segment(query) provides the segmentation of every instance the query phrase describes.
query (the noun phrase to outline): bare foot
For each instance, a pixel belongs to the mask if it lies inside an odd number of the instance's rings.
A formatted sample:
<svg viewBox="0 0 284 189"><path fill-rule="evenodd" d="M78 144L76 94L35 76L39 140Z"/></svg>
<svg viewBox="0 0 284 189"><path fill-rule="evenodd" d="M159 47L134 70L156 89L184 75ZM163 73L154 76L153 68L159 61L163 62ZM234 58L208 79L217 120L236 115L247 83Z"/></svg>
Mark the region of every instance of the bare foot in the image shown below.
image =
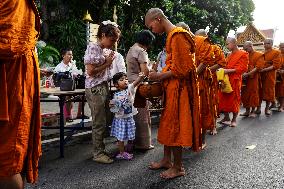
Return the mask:
<svg viewBox="0 0 284 189"><path fill-rule="evenodd" d="M159 162L151 162L149 166L149 169L155 170L162 169L168 169L172 167L173 166L171 162L165 161L163 160Z"/></svg>
<svg viewBox="0 0 284 189"><path fill-rule="evenodd" d="M217 133L218 133L216 128L214 128L210 133L210 135L217 135Z"/></svg>
<svg viewBox="0 0 284 189"><path fill-rule="evenodd" d="M204 150L207 146L207 143L203 143L205 144L202 144L202 148L200 149Z"/></svg>
<svg viewBox="0 0 284 189"><path fill-rule="evenodd" d="M251 115L247 116L250 118L255 118L257 115L253 112L249 114Z"/></svg>
<svg viewBox="0 0 284 189"><path fill-rule="evenodd" d="M223 119L217 122L217 123L224 124L222 123L226 122L230 121L230 119L227 119L223 118Z"/></svg>
<svg viewBox="0 0 284 189"><path fill-rule="evenodd" d="M237 125L236 121L232 121L230 127L236 127Z"/></svg>
<svg viewBox="0 0 284 189"><path fill-rule="evenodd" d="M167 170L161 173L160 176L161 177L165 179L172 179L178 177L183 176L185 175L185 171L184 168L176 169L178 168L172 167Z"/></svg>
<svg viewBox="0 0 284 189"><path fill-rule="evenodd" d="M267 116L271 115L271 111L269 110L265 110L265 115L269 115Z"/></svg>
<svg viewBox="0 0 284 189"><path fill-rule="evenodd" d="M222 124L227 125L231 125L231 121L226 121L222 122Z"/></svg>
<svg viewBox="0 0 284 189"><path fill-rule="evenodd" d="M278 108L278 112L284 112L284 109L280 107Z"/></svg>
<svg viewBox="0 0 284 189"><path fill-rule="evenodd" d="M241 116L248 117L250 115L249 112L245 112L241 114L239 115Z"/></svg>

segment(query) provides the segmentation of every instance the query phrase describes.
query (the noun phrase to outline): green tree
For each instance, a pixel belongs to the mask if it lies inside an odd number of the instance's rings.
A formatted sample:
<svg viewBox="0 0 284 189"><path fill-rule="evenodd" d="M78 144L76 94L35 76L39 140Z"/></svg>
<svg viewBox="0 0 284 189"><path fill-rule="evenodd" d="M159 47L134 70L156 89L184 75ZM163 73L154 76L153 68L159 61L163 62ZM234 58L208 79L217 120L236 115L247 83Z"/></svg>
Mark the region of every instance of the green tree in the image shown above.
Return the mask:
<svg viewBox="0 0 284 189"><path fill-rule="evenodd" d="M55 39L49 42L54 46L57 46L61 51L67 48L71 48L73 52L74 59L78 62L78 66L79 68L83 68L83 58L86 46L86 32L85 25L82 20L78 19L71 19L67 20L62 20L56 23L51 27L50 28L50 34L52 38L54 38Z"/></svg>
<svg viewBox="0 0 284 189"><path fill-rule="evenodd" d="M144 16L147 10L152 7L160 7L174 24L182 21L188 24L193 32L199 29L209 28L209 35L213 42L221 43L222 44L227 36L229 30L235 30L240 26L245 25L253 20L252 14L254 9L254 4L252 0L174 0L176 1L168 0L142 1L140 0L92 0L88 1L76 0L49 0L49 2L53 2L54 5L61 6L63 10L56 21L48 21L49 25L50 35L49 39L52 44L59 49L63 46L75 47L75 57L77 61L82 60L83 53L87 43L83 43L84 38L83 35L85 29L84 24L80 22L88 9L95 23L98 24L104 20L112 20L114 6L117 6L118 23L121 27L122 33L122 38L118 49L125 55L134 42L135 33L145 28L144 23ZM157 39L153 45L150 54L151 57L157 56L157 52L161 50L163 46L162 39L165 36L157 36L156 34ZM71 25L69 20L77 20L75 26L68 31L68 27L65 28L65 22ZM76 34L77 30L81 34ZM72 34L72 36L65 36ZM59 25L63 27L58 27Z"/></svg>

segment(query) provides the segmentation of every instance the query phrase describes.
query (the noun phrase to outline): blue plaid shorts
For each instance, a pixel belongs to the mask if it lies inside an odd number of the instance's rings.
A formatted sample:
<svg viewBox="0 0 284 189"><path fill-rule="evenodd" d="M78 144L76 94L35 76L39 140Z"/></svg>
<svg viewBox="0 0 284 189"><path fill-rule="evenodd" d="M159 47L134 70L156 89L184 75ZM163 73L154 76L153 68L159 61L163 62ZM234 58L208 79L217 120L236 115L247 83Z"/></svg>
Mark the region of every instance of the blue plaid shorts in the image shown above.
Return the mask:
<svg viewBox="0 0 284 189"><path fill-rule="evenodd" d="M116 137L119 141L123 141L134 140L135 138L135 131L136 127L135 126L135 122L133 118L133 116L126 118L114 118L112 123L111 134L109 135Z"/></svg>

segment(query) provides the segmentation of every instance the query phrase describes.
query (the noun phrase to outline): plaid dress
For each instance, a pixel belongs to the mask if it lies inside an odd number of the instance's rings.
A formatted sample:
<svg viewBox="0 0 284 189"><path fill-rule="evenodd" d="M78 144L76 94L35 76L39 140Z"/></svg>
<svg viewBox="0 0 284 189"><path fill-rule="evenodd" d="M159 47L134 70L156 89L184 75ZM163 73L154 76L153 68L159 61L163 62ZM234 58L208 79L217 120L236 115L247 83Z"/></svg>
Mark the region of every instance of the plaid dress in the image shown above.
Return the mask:
<svg viewBox="0 0 284 189"><path fill-rule="evenodd" d="M135 138L135 132L136 128L135 126L135 122L133 118L133 115L137 114L137 109L133 107L134 95L135 91L133 85L129 84L128 88L124 90L116 92L114 95L113 101L115 102L115 107L110 109L114 114L115 112L115 116L112 123L112 126L110 135L116 137L119 141L123 141L134 140Z"/></svg>
<svg viewBox="0 0 284 189"><path fill-rule="evenodd" d="M112 136L116 137L119 141L123 141L134 140L135 138L135 123L132 115L131 117L125 118L114 118L113 121L111 131L111 136Z"/></svg>

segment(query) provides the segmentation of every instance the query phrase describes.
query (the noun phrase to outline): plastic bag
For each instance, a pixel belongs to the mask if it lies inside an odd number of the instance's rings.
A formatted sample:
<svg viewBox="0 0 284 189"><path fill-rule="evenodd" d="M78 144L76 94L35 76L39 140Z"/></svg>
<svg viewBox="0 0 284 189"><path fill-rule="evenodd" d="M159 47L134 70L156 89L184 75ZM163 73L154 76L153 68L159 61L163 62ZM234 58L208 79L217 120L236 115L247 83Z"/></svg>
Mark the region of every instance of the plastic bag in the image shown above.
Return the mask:
<svg viewBox="0 0 284 189"><path fill-rule="evenodd" d="M224 70L225 69L221 68L216 72L217 76L217 79L219 82L221 86L221 91L225 93L231 93L233 90L230 83L228 74L226 74L225 75Z"/></svg>

